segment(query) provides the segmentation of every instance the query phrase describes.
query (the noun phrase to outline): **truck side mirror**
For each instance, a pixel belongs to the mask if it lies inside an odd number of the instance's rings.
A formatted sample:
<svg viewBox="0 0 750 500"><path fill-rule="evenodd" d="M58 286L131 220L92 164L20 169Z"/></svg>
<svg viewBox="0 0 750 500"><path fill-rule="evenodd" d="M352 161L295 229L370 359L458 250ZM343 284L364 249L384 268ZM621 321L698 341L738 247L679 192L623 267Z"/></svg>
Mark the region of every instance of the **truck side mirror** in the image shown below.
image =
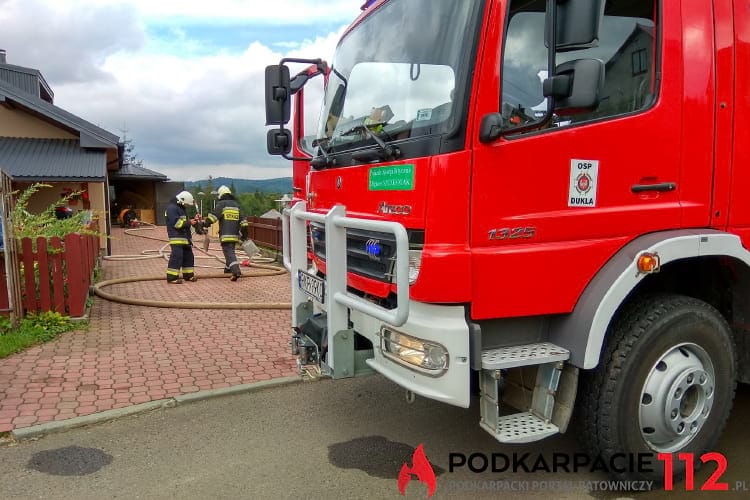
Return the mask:
<svg viewBox="0 0 750 500"><path fill-rule="evenodd" d="M556 5L556 35L555 52L563 52L588 48L595 45L599 37L599 28L603 5L603 0L555 0ZM545 31L545 45L549 48L549 27L550 15L548 11L546 18L547 24Z"/></svg>
<svg viewBox="0 0 750 500"><path fill-rule="evenodd" d="M483 116L480 124L479 137L480 142L485 143L491 142L498 138L502 135L504 127L504 123L502 115L499 113L490 113Z"/></svg>
<svg viewBox="0 0 750 500"><path fill-rule="evenodd" d="M271 65L266 67L265 74L266 125L280 125L287 124L290 119L290 111L291 107L290 102L291 95L290 88L290 77L289 68L284 65Z"/></svg>
<svg viewBox="0 0 750 500"><path fill-rule="evenodd" d="M545 79L543 86L544 97L554 97L555 113L562 117L592 110L598 106L603 89L605 74L605 64L599 59L577 59L557 66L554 77Z"/></svg>
<svg viewBox="0 0 750 500"><path fill-rule="evenodd" d="M292 146L292 134L290 130L286 129L272 129L267 132L267 150L270 155L279 155L284 156L290 153Z"/></svg>

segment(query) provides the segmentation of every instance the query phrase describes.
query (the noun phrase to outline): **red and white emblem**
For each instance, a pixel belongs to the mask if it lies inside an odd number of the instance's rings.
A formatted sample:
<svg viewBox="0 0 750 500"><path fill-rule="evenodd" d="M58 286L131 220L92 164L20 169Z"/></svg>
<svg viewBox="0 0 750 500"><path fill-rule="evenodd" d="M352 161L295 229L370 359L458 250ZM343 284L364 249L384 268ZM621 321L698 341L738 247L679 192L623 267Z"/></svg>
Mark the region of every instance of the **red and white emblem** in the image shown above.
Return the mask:
<svg viewBox="0 0 750 500"><path fill-rule="evenodd" d="M576 180L576 187L577 191L581 194L586 194L591 188L591 184L592 184L590 175L586 173L581 173Z"/></svg>

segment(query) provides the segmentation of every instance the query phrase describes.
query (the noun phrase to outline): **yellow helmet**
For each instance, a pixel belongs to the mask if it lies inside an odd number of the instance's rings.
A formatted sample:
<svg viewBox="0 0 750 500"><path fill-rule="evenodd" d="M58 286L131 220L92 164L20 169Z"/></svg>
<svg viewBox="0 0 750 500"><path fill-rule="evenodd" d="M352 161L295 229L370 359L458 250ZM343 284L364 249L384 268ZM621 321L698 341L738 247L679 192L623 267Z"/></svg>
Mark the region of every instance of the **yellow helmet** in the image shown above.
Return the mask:
<svg viewBox="0 0 750 500"><path fill-rule="evenodd" d="M220 199L223 195L231 194L231 192L230 188L224 185L223 185L218 188L217 193Z"/></svg>

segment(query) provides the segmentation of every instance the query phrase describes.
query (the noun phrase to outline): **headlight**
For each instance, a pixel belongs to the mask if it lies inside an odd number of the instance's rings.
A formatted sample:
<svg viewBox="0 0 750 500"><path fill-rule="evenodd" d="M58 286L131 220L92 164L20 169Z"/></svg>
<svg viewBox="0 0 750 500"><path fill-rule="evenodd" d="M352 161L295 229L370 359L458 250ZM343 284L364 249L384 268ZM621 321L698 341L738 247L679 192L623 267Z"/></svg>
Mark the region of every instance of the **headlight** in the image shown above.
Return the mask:
<svg viewBox="0 0 750 500"><path fill-rule="evenodd" d="M418 277L420 270L421 266L422 250L409 250L409 283L410 285L415 283Z"/></svg>
<svg viewBox="0 0 750 500"><path fill-rule="evenodd" d="M383 327L381 334L381 350L388 356L408 365L424 370L430 371L434 375L440 375L435 372L441 372L447 369L449 360L448 352L442 345L413 337Z"/></svg>

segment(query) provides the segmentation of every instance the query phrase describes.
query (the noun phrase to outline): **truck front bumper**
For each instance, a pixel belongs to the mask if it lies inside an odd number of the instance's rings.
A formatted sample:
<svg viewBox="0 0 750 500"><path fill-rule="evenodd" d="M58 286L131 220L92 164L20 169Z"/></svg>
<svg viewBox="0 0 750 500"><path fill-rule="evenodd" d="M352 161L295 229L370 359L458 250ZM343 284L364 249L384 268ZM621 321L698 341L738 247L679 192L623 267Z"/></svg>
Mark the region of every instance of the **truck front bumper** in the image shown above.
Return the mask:
<svg viewBox="0 0 750 500"><path fill-rule="evenodd" d="M469 331L463 306L430 305L409 300L408 238L405 227L395 222L347 218L344 206L335 206L326 214L307 211L305 202L300 202L284 212L284 263L292 275L292 324L295 329L292 349L306 361L317 360L324 373L336 378L358 375L357 360L363 359L367 365L408 390L425 397L468 408L470 391ZM347 228L391 233L395 241L394 276L396 287L396 308L387 309L347 291ZM312 221L325 226L326 275L324 279L307 272L307 224ZM372 349L356 350L355 334L365 337L372 343ZM315 316L318 310L325 310L325 315ZM318 351L310 345L311 338Z"/></svg>
<svg viewBox="0 0 750 500"><path fill-rule="evenodd" d="M465 318L465 309L461 306L446 306L426 304L411 301L408 321L399 327L393 327L358 311L351 311L350 317L355 331L369 339L373 345L373 357L366 361L367 365L398 385L421 396L461 407L469 407L470 385L469 330ZM411 342L415 340L442 347L445 351L445 369L427 370L409 362L410 356L406 355L400 356L388 350L388 331L408 336Z"/></svg>

